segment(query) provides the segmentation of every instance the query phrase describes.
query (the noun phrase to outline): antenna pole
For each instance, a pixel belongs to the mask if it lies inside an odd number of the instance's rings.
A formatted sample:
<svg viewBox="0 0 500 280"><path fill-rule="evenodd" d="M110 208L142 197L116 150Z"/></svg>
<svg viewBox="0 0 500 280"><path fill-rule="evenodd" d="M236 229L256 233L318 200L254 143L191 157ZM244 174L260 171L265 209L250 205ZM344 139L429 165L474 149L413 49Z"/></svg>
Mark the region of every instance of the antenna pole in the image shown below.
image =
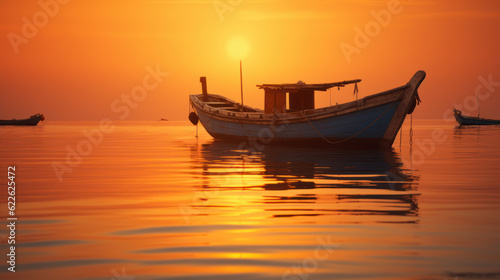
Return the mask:
<svg viewBox="0 0 500 280"><path fill-rule="evenodd" d="M240 81L241 97L241 102L242 108L241 106L241 111L244 111L243 94L243 90L242 73L242 62L240 59Z"/></svg>
<svg viewBox="0 0 500 280"><path fill-rule="evenodd" d="M478 113L478 119L480 117L479 102L477 91L476 92L477 105L478 107L477 109Z"/></svg>

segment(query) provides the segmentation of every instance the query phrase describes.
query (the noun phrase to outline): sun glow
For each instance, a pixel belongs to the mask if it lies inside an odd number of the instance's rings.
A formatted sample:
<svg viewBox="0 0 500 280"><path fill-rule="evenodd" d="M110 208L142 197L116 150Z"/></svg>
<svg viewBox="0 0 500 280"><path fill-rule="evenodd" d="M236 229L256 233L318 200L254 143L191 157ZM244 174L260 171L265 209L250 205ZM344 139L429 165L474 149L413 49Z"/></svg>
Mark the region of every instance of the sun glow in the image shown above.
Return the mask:
<svg viewBox="0 0 500 280"><path fill-rule="evenodd" d="M240 60L247 56L250 51L250 45L247 39L243 37L232 37L234 38L230 39L227 45L227 50L229 55L233 58Z"/></svg>

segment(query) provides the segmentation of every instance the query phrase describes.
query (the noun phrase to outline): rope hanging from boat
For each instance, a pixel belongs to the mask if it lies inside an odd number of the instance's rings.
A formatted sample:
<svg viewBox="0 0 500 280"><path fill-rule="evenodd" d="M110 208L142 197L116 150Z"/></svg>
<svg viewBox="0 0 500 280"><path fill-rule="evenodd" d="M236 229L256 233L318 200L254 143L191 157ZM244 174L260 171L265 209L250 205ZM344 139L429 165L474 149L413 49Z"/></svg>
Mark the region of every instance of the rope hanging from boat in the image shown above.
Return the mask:
<svg viewBox="0 0 500 280"><path fill-rule="evenodd" d="M409 116L411 116L410 119L410 130L409 134L410 138L410 147L413 143L413 136L412 121L412 114Z"/></svg>
<svg viewBox="0 0 500 280"><path fill-rule="evenodd" d="M400 140L399 147L401 153L402 136L403 132L403 125L402 123L400 130Z"/></svg>
<svg viewBox="0 0 500 280"><path fill-rule="evenodd" d="M192 124L196 126L196 138L198 138L198 128L199 118L196 113L194 109L194 105L190 102L189 102L188 106L189 113L188 118Z"/></svg>
<svg viewBox="0 0 500 280"><path fill-rule="evenodd" d="M412 165L413 147L413 137L412 120L412 115L411 113L410 121L410 125L409 138L410 136L409 143L410 147L409 148L409 153L410 169L412 169Z"/></svg>
<svg viewBox="0 0 500 280"><path fill-rule="evenodd" d="M357 96L356 97L356 100L358 100L358 93L359 91L358 86L357 84L359 83L355 82L354 90L353 95Z"/></svg>
<svg viewBox="0 0 500 280"><path fill-rule="evenodd" d="M357 136L363 132L371 126L385 114L390 109L397 103L395 102L393 102L385 111L372 122L367 126L357 133L347 138L337 141L333 141L333 142L324 137L318 129L316 129L307 116L308 115L305 115L304 111L301 111L302 114L306 119L313 129L317 132L320 137L328 143L333 144L338 144L349 140Z"/></svg>

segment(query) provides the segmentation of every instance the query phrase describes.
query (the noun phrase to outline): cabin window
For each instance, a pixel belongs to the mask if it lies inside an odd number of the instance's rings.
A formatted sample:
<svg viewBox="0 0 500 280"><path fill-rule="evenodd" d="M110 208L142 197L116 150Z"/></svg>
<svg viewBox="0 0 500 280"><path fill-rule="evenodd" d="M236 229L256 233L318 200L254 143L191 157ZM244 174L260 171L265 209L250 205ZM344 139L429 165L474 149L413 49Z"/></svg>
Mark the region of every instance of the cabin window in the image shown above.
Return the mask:
<svg viewBox="0 0 500 280"><path fill-rule="evenodd" d="M301 110L314 109L315 107L315 101L314 90L309 90L304 89L294 92L290 92L289 97L289 110L292 111L297 111Z"/></svg>
<svg viewBox="0 0 500 280"><path fill-rule="evenodd" d="M286 92L282 90L266 89L265 90L265 113L267 114L278 113L285 113L286 111Z"/></svg>

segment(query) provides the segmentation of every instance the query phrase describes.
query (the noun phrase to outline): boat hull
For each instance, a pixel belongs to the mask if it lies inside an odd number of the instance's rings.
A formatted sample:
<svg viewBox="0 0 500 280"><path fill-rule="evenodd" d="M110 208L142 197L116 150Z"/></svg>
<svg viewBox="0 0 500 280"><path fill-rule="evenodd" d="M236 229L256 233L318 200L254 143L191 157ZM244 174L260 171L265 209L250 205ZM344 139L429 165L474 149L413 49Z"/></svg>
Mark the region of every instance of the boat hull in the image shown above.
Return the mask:
<svg viewBox="0 0 500 280"><path fill-rule="evenodd" d="M454 116L459 124L460 125L500 125L500 120L485 119L481 118L471 117L459 115Z"/></svg>
<svg viewBox="0 0 500 280"><path fill-rule="evenodd" d="M42 120L43 116L44 115L36 115L28 119L23 119L15 120L17 119L9 120L0 120L0 125L7 126L5 125L18 126L35 126Z"/></svg>
<svg viewBox="0 0 500 280"><path fill-rule="evenodd" d="M217 118L213 118L213 116L202 111L197 111L200 121L210 135L216 139L227 139L241 141L248 141L252 139L261 143L287 144L309 144L313 143L322 144L327 144L347 142L352 143L362 143L366 145L378 145L382 139L399 104L399 100L395 102L369 108L363 110L336 116L327 117L319 119L312 119L305 118L301 121L289 121L283 116L277 116L274 122L268 124L256 123L247 123L233 122Z"/></svg>
<svg viewBox="0 0 500 280"><path fill-rule="evenodd" d="M216 95L209 95L209 100L224 101L233 105L240 110L227 110L210 106L210 103L224 103L204 101L202 95L190 95L190 102L203 126L210 135L216 139L241 141L252 145L287 144L299 145L306 144L344 145L361 144L368 146L391 147L398 132L407 114L412 111L416 103L417 95L417 89L425 77L425 72L419 71L413 77L408 84L358 100L330 107L283 113L268 114L249 107L241 109L240 105L224 97Z"/></svg>

